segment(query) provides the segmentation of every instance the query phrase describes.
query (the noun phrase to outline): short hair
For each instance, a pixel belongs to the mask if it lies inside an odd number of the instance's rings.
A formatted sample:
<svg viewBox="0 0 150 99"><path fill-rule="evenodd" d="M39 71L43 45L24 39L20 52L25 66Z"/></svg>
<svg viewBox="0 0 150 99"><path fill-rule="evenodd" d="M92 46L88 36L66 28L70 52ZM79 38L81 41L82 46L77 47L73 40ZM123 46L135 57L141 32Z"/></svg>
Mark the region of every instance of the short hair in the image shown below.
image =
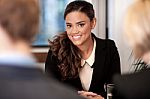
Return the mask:
<svg viewBox="0 0 150 99"><path fill-rule="evenodd" d="M128 39L129 40L134 52L136 57L140 57L145 53L149 51L150 51L150 0L136 0L138 1L134 1L136 2L130 6L128 10L127 15L125 18L125 33Z"/></svg>
<svg viewBox="0 0 150 99"><path fill-rule="evenodd" d="M12 40L19 40L19 39L23 40L27 42L31 42L33 39L33 38L38 31L39 23L39 5L38 0L0 0L0 25L8 34Z"/></svg>

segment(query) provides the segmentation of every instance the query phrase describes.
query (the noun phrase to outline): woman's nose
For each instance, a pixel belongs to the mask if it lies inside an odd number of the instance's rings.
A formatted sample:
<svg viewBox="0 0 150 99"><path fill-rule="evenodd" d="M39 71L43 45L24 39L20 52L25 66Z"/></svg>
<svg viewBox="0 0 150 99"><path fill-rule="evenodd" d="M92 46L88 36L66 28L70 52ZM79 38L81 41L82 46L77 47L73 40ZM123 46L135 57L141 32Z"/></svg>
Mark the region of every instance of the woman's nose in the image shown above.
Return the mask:
<svg viewBox="0 0 150 99"><path fill-rule="evenodd" d="M75 27L77 26L73 27L71 33L78 33L79 31L77 27Z"/></svg>

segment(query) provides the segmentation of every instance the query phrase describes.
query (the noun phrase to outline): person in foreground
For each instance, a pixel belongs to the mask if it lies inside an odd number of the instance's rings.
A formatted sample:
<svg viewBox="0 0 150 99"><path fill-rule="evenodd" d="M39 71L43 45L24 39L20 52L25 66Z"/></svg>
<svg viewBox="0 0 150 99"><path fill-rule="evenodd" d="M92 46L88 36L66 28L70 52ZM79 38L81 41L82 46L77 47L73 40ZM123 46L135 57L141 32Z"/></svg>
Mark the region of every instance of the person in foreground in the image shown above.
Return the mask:
<svg viewBox="0 0 150 99"><path fill-rule="evenodd" d="M36 62L31 53L31 41L32 43L34 37L38 31L39 21L39 7L38 0L0 0L0 99L82 99L81 97L72 90L65 86L59 83L54 80L49 78L45 75L44 74L42 70L36 67Z"/></svg>
<svg viewBox="0 0 150 99"><path fill-rule="evenodd" d="M68 4L65 10L64 14L64 18L66 25L66 32L60 34L55 36L54 40L49 41L50 45L50 50L49 50L45 65L46 73L53 76L54 77L59 80L59 81L71 86L77 90L80 95L89 98L99 97L99 99L106 97L106 93L104 87L105 84L112 83L112 77L115 73L119 73L120 75L120 60L119 55L117 49L113 40L106 39L106 40L98 38L92 33L91 32L94 28L96 24L96 20L94 11L93 6L91 3L85 1L81 1L77 0L79 1L73 1Z"/></svg>
<svg viewBox="0 0 150 99"><path fill-rule="evenodd" d="M150 0L136 0L134 4L129 7L128 13L127 13L125 21L125 33L130 45L133 49L134 54L136 58L141 58L146 62L144 63L150 64ZM122 76L116 75L114 78L115 88L114 95L114 99L150 99L150 69L148 68L149 69L140 72L129 74L125 74Z"/></svg>

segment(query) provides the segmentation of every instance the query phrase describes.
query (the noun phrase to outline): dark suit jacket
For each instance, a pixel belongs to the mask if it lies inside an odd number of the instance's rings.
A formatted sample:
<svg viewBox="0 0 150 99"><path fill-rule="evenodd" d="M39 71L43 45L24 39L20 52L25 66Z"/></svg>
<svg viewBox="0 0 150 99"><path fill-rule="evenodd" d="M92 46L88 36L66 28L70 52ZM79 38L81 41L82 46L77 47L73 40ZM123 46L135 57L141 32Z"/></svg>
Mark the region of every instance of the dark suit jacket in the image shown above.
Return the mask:
<svg viewBox="0 0 150 99"><path fill-rule="evenodd" d="M92 67L94 68L93 73L92 79L89 91L91 91L99 94L103 96L105 96L104 84L108 83L112 83L112 77L115 73L119 73L120 75L120 60L118 52L116 47L114 41L110 40L105 40L97 38L93 33L92 35L96 40L96 46L95 57L95 61ZM58 69L57 63L56 61L56 57L51 57L52 54L50 50L48 53L48 54L45 66L46 73L52 73L52 75L56 77L59 81L61 79L61 75ZM79 77L75 78L77 79L69 79L62 82L69 84L78 90L83 90Z"/></svg>
<svg viewBox="0 0 150 99"><path fill-rule="evenodd" d="M150 70L146 70L146 71L139 72L137 73L129 74L125 74L121 76L119 75L115 75L114 77L115 89L113 95L114 93L114 95L113 99L150 99Z"/></svg>
<svg viewBox="0 0 150 99"><path fill-rule="evenodd" d="M0 99L83 99L77 95L77 92L74 92L69 88L68 87L61 84L57 82L52 79L46 77L41 70L33 68L28 68L9 66L0 65Z"/></svg>

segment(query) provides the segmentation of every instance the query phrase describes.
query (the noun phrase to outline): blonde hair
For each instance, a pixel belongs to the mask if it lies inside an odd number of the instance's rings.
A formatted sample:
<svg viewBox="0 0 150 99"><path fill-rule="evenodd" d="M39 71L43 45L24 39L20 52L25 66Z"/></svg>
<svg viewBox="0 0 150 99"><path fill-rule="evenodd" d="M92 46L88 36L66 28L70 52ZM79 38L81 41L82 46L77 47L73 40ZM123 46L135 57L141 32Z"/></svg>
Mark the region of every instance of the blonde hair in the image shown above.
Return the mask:
<svg viewBox="0 0 150 99"><path fill-rule="evenodd" d="M132 47L136 57L140 57L145 53L149 51L150 51L150 0L137 0L136 2L129 7L126 18L125 19L125 33Z"/></svg>

